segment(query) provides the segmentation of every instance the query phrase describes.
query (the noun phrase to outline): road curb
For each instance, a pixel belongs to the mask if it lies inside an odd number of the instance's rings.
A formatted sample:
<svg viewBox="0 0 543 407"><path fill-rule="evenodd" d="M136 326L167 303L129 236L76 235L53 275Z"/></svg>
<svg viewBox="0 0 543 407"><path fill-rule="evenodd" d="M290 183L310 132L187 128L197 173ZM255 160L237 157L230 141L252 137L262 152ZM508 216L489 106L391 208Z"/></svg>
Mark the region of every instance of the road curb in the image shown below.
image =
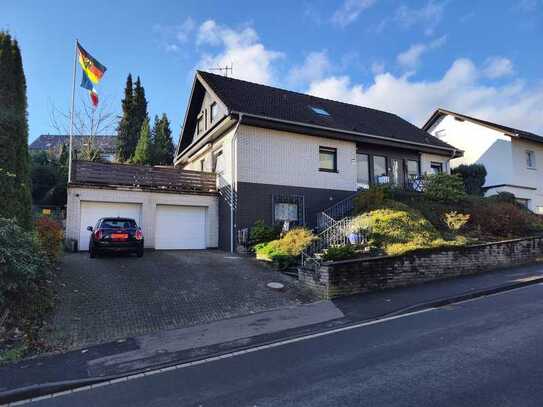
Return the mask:
<svg viewBox="0 0 543 407"><path fill-rule="evenodd" d="M125 377L133 376L177 365L190 363L252 348L271 344L287 340L336 329L336 328L317 329L310 333L306 332L302 334L286 336L268 341L264 341L246 346L234 347L226 351L209 354L194 358L174 360L143 369L130 371L120 374L88 378L54 382L28 386L6 391L0 393L0 405L4 405L49 395L55 393L67 391L81 387L100 383ZM341 326L348 327L367 322L375 321L381 319L415 312L430 308L437 308L456 303L512 290L538 284L543 282L543 277L538 277L529 280L506 284L448 297L444 297L406 307L374 317L362 320L352 321Z"/></svg>

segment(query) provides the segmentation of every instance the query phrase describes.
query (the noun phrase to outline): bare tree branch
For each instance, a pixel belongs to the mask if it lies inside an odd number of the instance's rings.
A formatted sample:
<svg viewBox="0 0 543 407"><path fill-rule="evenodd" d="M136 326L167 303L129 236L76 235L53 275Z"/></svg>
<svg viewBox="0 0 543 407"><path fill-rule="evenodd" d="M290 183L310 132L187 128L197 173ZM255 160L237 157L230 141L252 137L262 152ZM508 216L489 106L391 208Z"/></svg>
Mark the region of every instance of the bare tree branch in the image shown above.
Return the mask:
<svg viewBox="0 0 543 407"><path fill-rule="evenodd" d="M92 136L108 134L115 132L118 120L117 116L110 108L111 104L107 99L103 98L97 108L94 108L89 100L85 97L81 97L78 104L75 108L74 113L73 131L74 135L85 135ZM50 125L60 134L69 134L70 122L70 113L57 108L51 101L50 116Z"/></svg>

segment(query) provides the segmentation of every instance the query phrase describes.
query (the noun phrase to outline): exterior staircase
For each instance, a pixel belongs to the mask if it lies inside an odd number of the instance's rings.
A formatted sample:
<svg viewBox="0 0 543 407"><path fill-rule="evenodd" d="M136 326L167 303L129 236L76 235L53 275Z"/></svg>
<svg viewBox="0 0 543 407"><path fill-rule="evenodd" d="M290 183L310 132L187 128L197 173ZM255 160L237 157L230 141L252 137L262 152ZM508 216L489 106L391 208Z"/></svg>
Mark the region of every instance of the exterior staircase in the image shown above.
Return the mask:
<svg viewBox="0 0 543 407"><path fill-rule="evenodd" d="M353 223L354 199L358 192L355 192L328 208L317 214L317 229L319 232L315 241L303 251L301 261L303 267L310 267L312 264L316 266L320 264L321 258L325 250L332 246L347 244L349 231Z"/></svg>

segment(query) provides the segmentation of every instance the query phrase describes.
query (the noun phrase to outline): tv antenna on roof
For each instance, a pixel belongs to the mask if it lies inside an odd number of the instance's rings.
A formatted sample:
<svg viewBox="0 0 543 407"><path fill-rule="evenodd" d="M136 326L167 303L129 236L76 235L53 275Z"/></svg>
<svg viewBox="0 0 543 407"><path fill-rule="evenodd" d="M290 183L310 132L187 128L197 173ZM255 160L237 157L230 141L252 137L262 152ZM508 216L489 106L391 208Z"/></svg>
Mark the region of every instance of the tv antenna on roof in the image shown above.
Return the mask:
<svg viewBox="0 0 543 407"><path fill-rule="evenodd" d="M209 68L210 71L217 71L224 75L225 77L229 77L229 71L231 76L233 73L233 63L231 63L230 66L226 65L223 67L219 66L219 65L215 68Z"/></svg>

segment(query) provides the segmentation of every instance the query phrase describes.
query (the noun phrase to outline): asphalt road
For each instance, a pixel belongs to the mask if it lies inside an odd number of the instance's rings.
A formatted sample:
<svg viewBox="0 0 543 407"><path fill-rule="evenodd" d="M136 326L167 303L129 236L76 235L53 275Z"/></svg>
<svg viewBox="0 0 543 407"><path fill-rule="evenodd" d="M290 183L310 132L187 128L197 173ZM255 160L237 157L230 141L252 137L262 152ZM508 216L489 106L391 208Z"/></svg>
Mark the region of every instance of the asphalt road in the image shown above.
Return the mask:
<svg viewBox="0 0 543 407"><path fill-rule="evenodd" d="M537 285L518 290L362 327L197 365L39 401L30 404L40 406L271 406L486 406L543 406L543 285Z"/></svg>

